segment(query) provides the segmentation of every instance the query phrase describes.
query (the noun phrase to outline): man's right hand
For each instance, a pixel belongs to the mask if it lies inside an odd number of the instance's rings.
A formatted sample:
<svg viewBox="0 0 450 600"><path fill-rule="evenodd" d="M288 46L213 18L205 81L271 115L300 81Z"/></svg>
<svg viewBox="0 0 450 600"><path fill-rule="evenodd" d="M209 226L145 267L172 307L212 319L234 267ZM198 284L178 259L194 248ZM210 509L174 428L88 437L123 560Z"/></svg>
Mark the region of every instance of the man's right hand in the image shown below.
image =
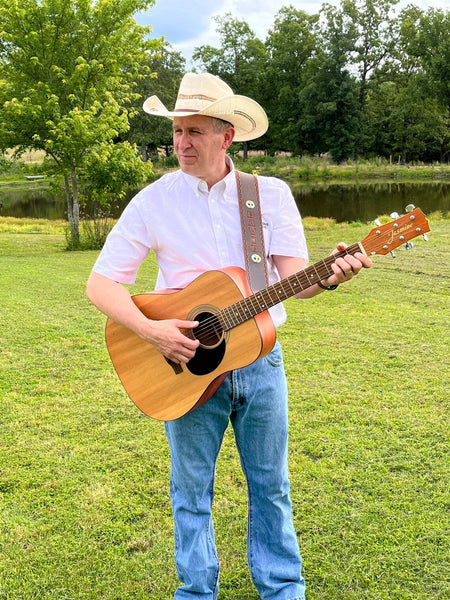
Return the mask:
<svg viewBox="0 0 450 600"><path fill-rule="evenodd" d="M148 320L147 332L140 335L149 342L161 353L170 360L176 363L186 363L193 358L200 343L197 339L190 338L185 335L182 330L193 330L198 325L198 321L188 321L174 319L170 320L162 320L158 321L152 320Z"/></svg>
<svg viewBox="0 0 450 600"><path fill-rule="evenodd" d="M126 327L153 345L156 349L173 362L180 363L187 363L195 354L199 341L184 334L183 330L192 330L198 325L198 321L187 321L176 319L155 321L147 318L135 305L127 289L123 285L100 274L92 272L87 285L87 296L92 303L108 317Z"/></svg>

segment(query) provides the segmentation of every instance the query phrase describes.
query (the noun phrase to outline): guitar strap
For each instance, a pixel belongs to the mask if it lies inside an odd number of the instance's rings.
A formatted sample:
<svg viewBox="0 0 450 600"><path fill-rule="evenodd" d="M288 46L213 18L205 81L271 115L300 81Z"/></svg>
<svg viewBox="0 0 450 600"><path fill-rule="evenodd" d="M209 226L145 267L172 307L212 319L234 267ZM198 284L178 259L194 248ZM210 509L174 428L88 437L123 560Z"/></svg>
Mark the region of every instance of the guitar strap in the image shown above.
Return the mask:
<svg viewBox="0 0 450 600"><path fill-rule="evenodd" d="M258 183L256 176L250 174L235 170L240 212L245 261L247 275L251 289L255 292L269 286L264 242Z"/></svg>

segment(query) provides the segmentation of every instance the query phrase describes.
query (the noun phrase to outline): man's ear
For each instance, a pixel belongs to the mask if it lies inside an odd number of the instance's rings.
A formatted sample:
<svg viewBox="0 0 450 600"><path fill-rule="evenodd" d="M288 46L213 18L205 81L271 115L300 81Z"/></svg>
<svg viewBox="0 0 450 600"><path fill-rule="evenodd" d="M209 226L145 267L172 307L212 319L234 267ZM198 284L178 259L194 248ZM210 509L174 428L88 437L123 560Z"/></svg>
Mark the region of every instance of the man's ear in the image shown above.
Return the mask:
<svg viewBox="0 0 450 600"><path fill-rule="evenodd" d="M232 127L230 127L225 130L224 135L223 149L228 149L232 143L235 135L235 129Z"/></svg>

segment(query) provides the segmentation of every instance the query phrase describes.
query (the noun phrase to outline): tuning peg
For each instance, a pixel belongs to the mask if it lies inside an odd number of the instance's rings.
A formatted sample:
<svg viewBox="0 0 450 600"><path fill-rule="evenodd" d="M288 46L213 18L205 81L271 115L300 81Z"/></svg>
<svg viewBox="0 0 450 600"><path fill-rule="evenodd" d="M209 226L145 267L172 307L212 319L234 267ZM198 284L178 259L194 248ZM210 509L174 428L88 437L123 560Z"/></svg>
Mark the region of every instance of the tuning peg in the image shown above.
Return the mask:
<svg viewBox="0 0 450 600"><path fill-rule="evenodd" d="M375 225L377 226L381 226L381 223L379 219L375 219L374 222Z"/></svg>
<svg viewBox="0 0 450 600"><path fill-rule="evenodd" d="M394 220L399 218L399 214L396 212L392 212L390 215L391 218L394 219Z"/></svg>
<svg viewBox="0 0 450 600"><path fill-rule="evenodd" d="M407 213L411 212L415 209L415 205L411 204L408 204L405 209L406 214Z"/></svg>
<svg viewBox="0 0 450 600"><path fill-rule="evenodd" d="M422 236L425 242L426 240L426 242L429 241L429 239L427 235L428 234L423 234Z"/></svg>
<svg viewBox="0 0 450 600"><path fill-rule="evenodd" d="M406 250L411 250L414 246L414 244L413 243L408 241L405 245Z"/></svg>
<svg viewBox="0 0 450 600"><path fill-rule="evenodd" d="M392 258L396 258L395 252L394 251L390 251L390 253L392 257Z"/></svg>

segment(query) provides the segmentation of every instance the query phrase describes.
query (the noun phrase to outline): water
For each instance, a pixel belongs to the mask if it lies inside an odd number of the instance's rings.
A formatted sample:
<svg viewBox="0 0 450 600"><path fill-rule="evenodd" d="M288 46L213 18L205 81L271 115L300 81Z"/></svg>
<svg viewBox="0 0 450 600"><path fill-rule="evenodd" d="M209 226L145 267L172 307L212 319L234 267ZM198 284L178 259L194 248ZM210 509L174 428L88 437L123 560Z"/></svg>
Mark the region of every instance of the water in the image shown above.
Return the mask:
<svg viewBox="0 0 450 600"><path fill-rule="evenodd" d="M329 217L333 218L338 222L348 222L355 221L370 222L379 216L396 212L402 214L406 205L411 204L421 208L426 215L436 210L447 214L450 207L450 182L439 182L415 183L384 183L352 185L339 184L310 186L293 186L293 192L302 216ZM35 181L12 187L0 186L0 216L40 218L51 219L65 219L67 215L63 196L52 191L47 183ZM128 200L124 200L115 216L119 215Z"/></svg>
<svg viewBox="0 0 450 600"><path fill-rule="evenodd" d="M426 183L382 183L358 185L345 185L341 184L308 188L298 186L293 188L293 193L302 216L329 217L333 218L338 222L350 222L355 221L370 222L379 216L396 212L403 214L407 205L412 204L421 208L425 215L437 210L445 214L450 210L450 182L428 182Z"/></svg>
<svg viewBox="0 0 450 600"><path fill-rule="evenodd" d="M64 199L62 195L51 190L47 182L35 181L22 184L4 186L0 186L0 216L4 216L20 218L38 218L54 220L57 219L65 219L67 215Z"/></svg>

